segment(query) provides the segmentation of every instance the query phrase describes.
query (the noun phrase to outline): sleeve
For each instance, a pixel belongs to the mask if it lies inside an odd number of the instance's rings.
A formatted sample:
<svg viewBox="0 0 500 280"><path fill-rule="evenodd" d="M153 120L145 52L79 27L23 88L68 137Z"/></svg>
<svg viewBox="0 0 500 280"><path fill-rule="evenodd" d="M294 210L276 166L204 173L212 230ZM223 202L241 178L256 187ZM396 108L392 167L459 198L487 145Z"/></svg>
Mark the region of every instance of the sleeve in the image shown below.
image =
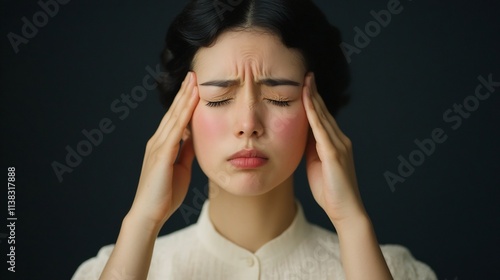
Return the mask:
<svg viewBox="0 0 500 280"><path fill-rule="evenodd" d="M394 279L395 280L437 280L436 276L432 269L427 265L415 259L407 248L397 245L382 245L381 248L383 255Z"/></svg>
<svg viewBox="0 0 500 280"><path fill-rule="evenodd" d="M108 260L112 252L114 245L108 245L101 248L96 256L92 258L87 260L80 265L71 279L74 280L98 280L102 271Z"/></svg>

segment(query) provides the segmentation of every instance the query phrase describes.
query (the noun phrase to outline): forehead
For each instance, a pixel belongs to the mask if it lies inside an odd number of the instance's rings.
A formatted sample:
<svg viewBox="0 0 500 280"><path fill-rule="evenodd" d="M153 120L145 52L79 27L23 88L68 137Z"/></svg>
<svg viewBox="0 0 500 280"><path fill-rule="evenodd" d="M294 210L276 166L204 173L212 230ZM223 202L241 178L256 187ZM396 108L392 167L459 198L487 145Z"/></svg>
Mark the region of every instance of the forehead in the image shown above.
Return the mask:
<svg viewBox="0 0 500 280"><path fill-rule="evenodd" d="M237 71L242 68L249 67L260 72L271 72L286 69L290 71L296 70L302 72L305 68L304 60L301 54L298 50L286 47L282 42L280 37L276 35L262 30L254 29L249 30L227 31L218 36L214 44L209 47L200 48L196 54L193 61L193 68L196 72L213 71L220 70L226 72L232 72Z"/></svg>

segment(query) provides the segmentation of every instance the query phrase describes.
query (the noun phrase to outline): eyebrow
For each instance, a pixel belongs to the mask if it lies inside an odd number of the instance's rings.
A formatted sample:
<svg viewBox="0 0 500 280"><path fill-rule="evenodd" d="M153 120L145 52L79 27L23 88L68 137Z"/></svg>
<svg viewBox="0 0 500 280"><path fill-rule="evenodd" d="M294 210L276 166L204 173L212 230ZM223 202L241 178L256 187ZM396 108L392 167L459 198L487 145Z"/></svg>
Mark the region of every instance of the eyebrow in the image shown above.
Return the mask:
<svg viewBox="0 0 500 280"><path fill-rule="evenodd" d="M269 86L299 86L302 84L300 83L292 80L284 79L280 79L266 78L268 79L263 79L258 81L257 83L259 84L263 84ZM234 86L240 84L239 80L213 80L215 81L210 81L200 84L202 86L209 86L224 87L222 88Z"/></svg>

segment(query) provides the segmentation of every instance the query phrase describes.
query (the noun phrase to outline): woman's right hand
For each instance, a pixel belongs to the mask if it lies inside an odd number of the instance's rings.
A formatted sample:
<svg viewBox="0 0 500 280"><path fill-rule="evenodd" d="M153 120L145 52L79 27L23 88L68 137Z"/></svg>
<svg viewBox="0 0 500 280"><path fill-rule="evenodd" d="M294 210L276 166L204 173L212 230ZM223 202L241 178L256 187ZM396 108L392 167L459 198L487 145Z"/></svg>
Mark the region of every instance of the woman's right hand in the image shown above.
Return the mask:
<svg viewBox="0 0 500 280"><path fill-rule="evenodd" d="M196 83L196 77L193 72L189 72L174 100L170 108L163 118L156 132L147 143L145 155L138 187L132 207L123 221L116 244L100 277L101 280L108 279L146 279L149 269L155 242L159 231L165 222L180 205L185 198L190 180L192 162L195 156L193 146L187 128L199 99ZM179 143L184 140L182 145Z"/></svg>
<svg viewBox="0 0 500 280"><path fill-rule="evenodd" d="M147 144L138 187L132 206L126 217L140 223L144 226L151 226L155 229L159 230L170 216L179 208L186 195L191 177L192 163L195 155L192 141L187 127L199 100L198 90L196 84L196 76L194 72L189 72L168 111L164 116L158 128Z"/></svg>

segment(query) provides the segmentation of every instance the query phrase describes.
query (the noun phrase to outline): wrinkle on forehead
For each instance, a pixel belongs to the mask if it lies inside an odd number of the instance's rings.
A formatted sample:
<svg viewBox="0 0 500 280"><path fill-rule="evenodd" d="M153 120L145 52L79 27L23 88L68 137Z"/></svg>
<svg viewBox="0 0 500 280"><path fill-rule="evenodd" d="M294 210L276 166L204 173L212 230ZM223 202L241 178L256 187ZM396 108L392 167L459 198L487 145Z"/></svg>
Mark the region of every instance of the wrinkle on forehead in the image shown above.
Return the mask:
<svg viewBox="0 0 500 280"><path fill-rule="evenodd" d="M253 50L247 49L249 50L242 50L238 56L239 59L235 65L236 67L236 75L244 80L247 78L254 79L257 77L265 77L267 73L266 68L265 64L266 58L261 54L257 53Z"/></svg>
<svg viewBox="0 0 500 280"><path fill-rule="evenodd" d="M193 60L192 69L196 71L200 69L211 72L210 75L218 75L233 79L238 79L245 80L249 78L256 79L264 77L268 77L272 74L276 75L275 70L283 72L283 65L287 65L286 68L292 67L302 72L306 72L304 58L298 50L287 48L281 41L280 37L271 33L265 31L249 29L235 31L227 31L221 34L213 45L207 48L201 48L196 54ZM220 46L215 49L212 48Z"/></svg>

